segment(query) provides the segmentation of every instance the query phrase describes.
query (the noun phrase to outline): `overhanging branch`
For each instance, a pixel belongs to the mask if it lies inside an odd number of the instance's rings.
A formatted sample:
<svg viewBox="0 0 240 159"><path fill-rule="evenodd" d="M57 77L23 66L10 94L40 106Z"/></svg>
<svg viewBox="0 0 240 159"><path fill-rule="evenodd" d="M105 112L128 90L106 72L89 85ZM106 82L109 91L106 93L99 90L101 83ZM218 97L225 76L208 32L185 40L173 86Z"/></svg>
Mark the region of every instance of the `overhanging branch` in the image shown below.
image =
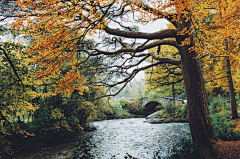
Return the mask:
<svg viewBox="0 0 240 159"><path fill-rule="evenodd" d="M145 33L137 31L123 31L119 29L114 29L107 26L106 25L103 29L108 33L112 35L113 35L129 38L138 38L152 40L157 39L172 38L176 37L177 33L177 30L175 29L167 29L163 30L153 33Z"/></svg>

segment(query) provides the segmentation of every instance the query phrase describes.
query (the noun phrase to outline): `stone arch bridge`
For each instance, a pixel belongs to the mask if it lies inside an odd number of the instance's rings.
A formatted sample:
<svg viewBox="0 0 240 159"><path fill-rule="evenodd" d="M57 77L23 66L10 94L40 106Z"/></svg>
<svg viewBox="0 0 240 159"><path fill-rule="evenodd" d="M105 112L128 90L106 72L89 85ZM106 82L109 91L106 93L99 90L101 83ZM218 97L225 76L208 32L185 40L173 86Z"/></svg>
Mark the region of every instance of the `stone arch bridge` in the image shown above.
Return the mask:
<svg viewBox="0 0 240 159"><path fill-rule="evenodd" d="M159 104L163 106L163 107L167 105L166 104L173 101L173 97L162 96L160 99L150 100L146 97L141 98L142 104L144 108L144 113L145 111L146 115L148 115L154 112L157 105L158 106ZM183 104L187 103L187 100L185 99L181 99L175 98L176 103L177 105L182 104Z"/></svg>

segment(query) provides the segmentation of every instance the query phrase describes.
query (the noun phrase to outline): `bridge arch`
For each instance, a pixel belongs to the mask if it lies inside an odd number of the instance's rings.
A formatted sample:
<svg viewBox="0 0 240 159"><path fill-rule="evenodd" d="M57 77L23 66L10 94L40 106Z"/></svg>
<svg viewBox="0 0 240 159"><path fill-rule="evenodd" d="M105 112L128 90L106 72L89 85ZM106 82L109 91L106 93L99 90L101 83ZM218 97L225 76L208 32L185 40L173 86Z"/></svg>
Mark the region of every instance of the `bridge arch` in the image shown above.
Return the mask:
<svg viewBox="0 0 240 159"><path fill-rule="evenodd" d="M151 114L151 113L155 112L155 108L159 105L161 105L163 104L157 101L150 101L148 102L144 105L144 112Z"/></svg>

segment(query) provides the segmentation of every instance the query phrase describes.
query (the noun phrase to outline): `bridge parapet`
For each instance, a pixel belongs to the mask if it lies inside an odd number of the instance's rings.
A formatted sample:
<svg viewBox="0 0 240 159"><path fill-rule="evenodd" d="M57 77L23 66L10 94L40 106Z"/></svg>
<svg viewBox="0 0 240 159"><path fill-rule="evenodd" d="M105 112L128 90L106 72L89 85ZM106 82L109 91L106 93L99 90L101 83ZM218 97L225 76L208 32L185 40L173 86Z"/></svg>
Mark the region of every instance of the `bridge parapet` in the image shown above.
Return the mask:
<svg viewBox="0 0 240 159"><path fill-rule="evenodd" d="M178 99L180 98L175 98L176 101L181 101L183 103L177 103L179 104L183 104L187 103L187 99L186 98ZM169 96L161 96L161 98L167 99L171 101L173 100L173 97Z"/></svg>

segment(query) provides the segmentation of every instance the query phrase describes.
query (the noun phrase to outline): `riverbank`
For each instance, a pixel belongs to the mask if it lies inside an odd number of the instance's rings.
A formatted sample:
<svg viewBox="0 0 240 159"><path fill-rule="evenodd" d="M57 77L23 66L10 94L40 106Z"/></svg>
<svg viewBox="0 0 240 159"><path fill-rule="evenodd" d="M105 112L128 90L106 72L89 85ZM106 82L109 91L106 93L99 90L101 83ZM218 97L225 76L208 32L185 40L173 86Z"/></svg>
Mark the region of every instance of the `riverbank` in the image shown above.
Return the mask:
<svg viewBox="0 0 240 159"><path fill-rule="evenodd" d="M6 158L9 159L34 159L57 158L70 158L74 152L73 152L76 147L78 147L78 143L81 138L89 132L84 132L84 133L69 137L62 137L61 140L56 140L54 141L52 140L47 143L43 144L38 143L38 145L30 140L27 140L30 142L22 143L25 147L18 147L19 152L18 152L13 156ZM213 146L214 146L215 155L213 159L235 159L240 158L240 140L238 141L220 141L216 142ZM126 119L131 121L129 121L125 123L124 120L119 120L115 119L117 120L112 120L102 121L99 123L106 123L104 127L109 126L110 122L114 121L113 127L114 126L119 125L121 126L115 129L118 130L125 126L133 128L135 127L137 128L140 126L134 125L141 120L143 119L136 120L132 119ZM236 124L236 129L240 129L240 119L232 120L232 122ZM152 126L148 125L147 130L151 128L151 130L155 127L154 125L162 126L166 126L166 124L153 124ZM158 140L162 142L166 140L166 138L165 138ZM171 140L167 141L167 143L172 142L172 137ZM99 125L99 129L103 128L103 127ZM134 155L131 151L130 153L133 157ZM94 134L99 132L93 132ZM127 136L128 139L131 136ZM136 154L135 157L139 157ZM141 135L141 140L143 140L142 137ZM162 130L166 130L168 129L164 129ZM112 133L110 134L114 134L116 133ZM148 136L150 135L148 132ZM171 149L171 145L169 148ZM106 132L105 130L104 133Z"/></svg>
<svg viewBox="0 0 240 159"><path fill-rule="evenodd" d="M66 149L67 148L72 149L81 136L75 136L77 137L65 138L64 138L60 140L55 140L47 143L41 144L31 144L27 143L24 147L18 147L18 151L12 156L8 157L8 159L14 159L12 158L19 159L41 159L46 158L46 156L50 157L51 158L55 156L56 154L60 155L59 154L55 152L61 152L62 149ZM67 156L67 154L63 154L66 156Z"/></svg>
<svg viewBox="0 0 240 159"><path fill-rule="evenodd" d="M176 118L168 116L167 118L161 118L160 115L162 112L162 110L158 110L160 111L157 111L151 114L146 117L146 122L153 124L169 123L174 122L178 122L187 123L188 121L187 119L179 117L176 117Z"/></svg>
<svg viewBox="0 0 240 159"><path fill-rule="evenodd" d="M146 123L144 118L131 118L129 119L119 119L99 121L93 122L92 124L97 127L97 130L86 134L84 138L78 137L73 140L69 141L64 139L60 141L60 144L56 143L50 145L46 145L49 147L42 147L37 149L39 150L32 152L27 150L24 155L24 153L19 153L11 157L18 159L30 159L69 158L73 158L73 156L78 156L82 154L82 147L88 147L89 143L88 141L86 145L82 146L81 141L90 136L91 144L95 145L90 149L90 153L96 158L107 159L114 158L119 159L123 159L127 153L131 155L140 159L145 158L153 158L154 154L159 151L161 152L160 157L167 156L168 152L172 147L177 142L189 132L188 124L182 123L156 124Z"/></svg>
<svg viewBox="0 0 240 159"><path fill-rule="evenodd" d="M56 155L56 152L60 152L62 150L60 149L65 149L67 148L72 149L77 142L85 135L90 132L91 132L97 129L96 128L92 126L85 128L85 130L84 131L72 133L68 136L63 136L60 138L48 140L36 140L36 139L32 137L22 138L18 137L16 141L11 146L14 153L12 156L7 156L6 159L41 159L45 157L43 156L51 156L49 157Z"/></svg>

